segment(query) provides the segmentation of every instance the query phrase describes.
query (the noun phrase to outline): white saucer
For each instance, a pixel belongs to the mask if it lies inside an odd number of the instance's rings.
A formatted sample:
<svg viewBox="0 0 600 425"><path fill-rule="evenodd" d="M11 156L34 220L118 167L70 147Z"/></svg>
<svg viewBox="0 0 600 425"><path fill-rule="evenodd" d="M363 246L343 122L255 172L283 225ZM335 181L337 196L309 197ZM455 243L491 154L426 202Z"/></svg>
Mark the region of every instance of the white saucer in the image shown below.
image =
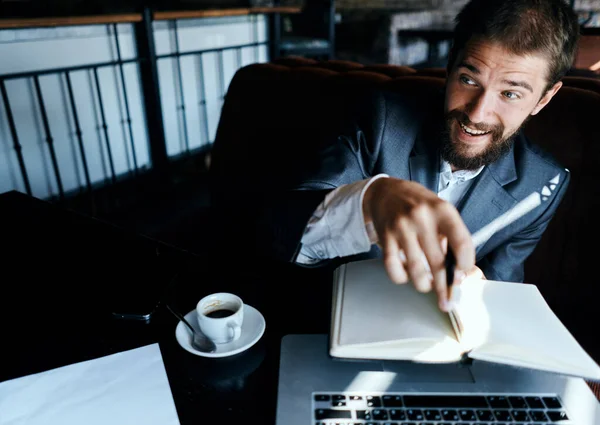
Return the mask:
<svg viewBox="0 0 600 425"><path fill-rule="evenodd" d="M250 305L244 304L244 318L241 331L241 336L235 341L223 344L217 344L217 350L212 353L207 353L198 351L193 348L190 343L191 334L187 326L181 321L177 324L175 335L178 342L186 351L199 356L217 358L231 356L244 351L253 346L262 336L266 327L265 319L259 311ZM197 313L195 309L184 315L185 318L195 330L199 330L199 326L197 322Z"/></svg>

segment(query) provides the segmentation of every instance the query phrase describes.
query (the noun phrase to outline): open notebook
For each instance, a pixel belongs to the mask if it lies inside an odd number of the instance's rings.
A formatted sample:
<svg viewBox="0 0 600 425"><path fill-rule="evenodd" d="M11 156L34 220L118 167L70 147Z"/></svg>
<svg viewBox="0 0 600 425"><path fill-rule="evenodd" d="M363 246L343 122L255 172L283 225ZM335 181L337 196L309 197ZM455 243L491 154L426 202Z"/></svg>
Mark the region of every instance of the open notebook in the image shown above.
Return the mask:
<svg viewBox="0 0 600 425"><path fill-rule="evenodd" d="M450 314L439 311L435 293L418 293L411 284L397 285L390 281L380 258L343 264L335 271L330 346L330 355L339 358L405 360L418 362L445 363L461 361L464 357L576 376L592 380L600 380L600 367L584 350L549 307L536 286L529 284L473 279L468 279L454 289L455 310Z"/></svg>

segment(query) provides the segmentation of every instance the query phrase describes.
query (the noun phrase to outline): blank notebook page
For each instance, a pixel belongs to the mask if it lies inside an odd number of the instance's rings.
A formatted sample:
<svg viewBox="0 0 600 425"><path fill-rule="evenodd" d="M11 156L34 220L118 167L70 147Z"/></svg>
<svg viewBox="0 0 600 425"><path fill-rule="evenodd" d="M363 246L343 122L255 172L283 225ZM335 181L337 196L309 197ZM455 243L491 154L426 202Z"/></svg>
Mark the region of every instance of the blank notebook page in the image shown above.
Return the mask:
<svg viewBox="0 0 600 425"><path fill-rule="evenodd" d="M346 278L341 296L343 297L341 316L340 344L362 344L405 339L423 339L442 340L456 337L448 315L440 311L437 305L437 299L434 293L423 294L416 291L412 284L397 285L390 280L380 259L350 263L346 265Z"/></svg>
<svg viewBox="0 0 600 425"><path fill-rule="evenodd" d="M547 366L551 369L568 367L574 371L600 371L595 362L580 348L579 344L552 311L535 285L481 280L467 280L460 285L460 300L458 310L467 334L475 329L482 334L482 346L473 350L470 357L493 361L500 360L504 363L535 367Z"/></svg>

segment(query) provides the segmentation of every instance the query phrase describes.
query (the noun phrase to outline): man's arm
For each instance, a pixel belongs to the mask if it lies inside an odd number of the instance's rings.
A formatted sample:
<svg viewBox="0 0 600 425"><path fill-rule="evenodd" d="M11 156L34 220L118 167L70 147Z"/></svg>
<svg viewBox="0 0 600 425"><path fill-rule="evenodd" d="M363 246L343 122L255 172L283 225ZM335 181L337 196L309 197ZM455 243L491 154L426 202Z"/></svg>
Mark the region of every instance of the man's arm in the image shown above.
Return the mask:
<svg viewBox="0 0 600 425"><path fill-rule="evenodd" d="M363 215L362 204L365 192L374 181L388 175L380 174L371 178L362 180L351 184L341 186L326 195L325 199L319 206L309 221L302 239L302 247L296 259L297 263L308 265L317 265L328 259L346 257L370 251L371 247L377 239L372 222L366 223Z"/></svg>
<svg viewBox="0 0 600 425"><path fill-rule="evenodd" d="M313 215L328 193L339 187L367 179L374 175L383 143L388 144L386 149L404 149L406 156L411 151L418 120L412 116L414 107L409 99L395 98L393 106L382 93L362 98L353 105L338 135L325 135L316 153L304 156L300 173L291 175L284 168L281 178L252 181L250 185L238 186L217 191L224 198L217 203L223 213L216 217L225 224L217 227L217 232L225 228L231 235L224 243L236 243L243 236L252 256L273 258L287 262L295 261L302 247L302 239ZM396 178L375 179L364 193L362 205L363 222L372 222L389 276L396 283L412 282L419 291L427 292L433 289L438 295L441 309L447 310L447 294L444 255L440 247L440 236L446 236L450 247L454 250L458 270L469 270L473 267L475 254L468 230L455 207L418 183ZM402 262L401 252L407 260ZM224 184L222 175L219 184Z"/></svg>
<svg viewBox="0 0 600 425"><path fill-rule="evenodd" d="M419 291L426 292L434 289L438 295L441 310L449 310L444 263L444 258L448 243L461 259L456 275L457 284L465 275L464 270L472 271L478 269L472 264L474 252L470 235L455 207L418 183L391 178L373 178L340 187L329 193L314 213L303 235L303 247L296 261L305 264L314 265L328 259L347 256L369 250L372 244L377 243L382 248L389 277L396 283L412 282ZM441 263L435 263L436 255ZM379 190L370 189L377 186Z"/></svg>

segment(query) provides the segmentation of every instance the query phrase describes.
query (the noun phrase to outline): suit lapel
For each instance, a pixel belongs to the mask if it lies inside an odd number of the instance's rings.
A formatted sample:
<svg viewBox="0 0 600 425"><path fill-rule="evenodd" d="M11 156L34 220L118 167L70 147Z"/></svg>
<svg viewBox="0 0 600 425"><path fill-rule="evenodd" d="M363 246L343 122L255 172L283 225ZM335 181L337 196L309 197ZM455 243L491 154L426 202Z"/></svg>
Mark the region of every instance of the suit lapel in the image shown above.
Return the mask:
<svg viewBox="0 0 600 425"><path fill-rule="evenodd" d="M465 195L458 206L459 211L466 225L471 233L476 232L496 218L506 212L517 203L517 200L505 190L503 186L513 181L517 178L513 147L509 152L499 160L483 169L470 189ZM477 248L479 250L483 245Z"/></svg>
<svg viewBox="0 0 600 425"><path fill-rule="evenodd" d="M437 160L437 155L433 155L426 153L418 155L412 156L409 161L410 163L410 170L411 180L415 181L437 193L439 177L439 160Z"/></svg>
<svg viewBox="0 0 600 425"><path fill-rule="evenodd" d="M438 188L440 168L439 149L439 133L433 132L432 129L438 128L439 124L434 124L432 120L427 123L423 126L415 139L413 150L409 159L410 175L411 180L417 182L431 190L437 193Z"/></svg>

